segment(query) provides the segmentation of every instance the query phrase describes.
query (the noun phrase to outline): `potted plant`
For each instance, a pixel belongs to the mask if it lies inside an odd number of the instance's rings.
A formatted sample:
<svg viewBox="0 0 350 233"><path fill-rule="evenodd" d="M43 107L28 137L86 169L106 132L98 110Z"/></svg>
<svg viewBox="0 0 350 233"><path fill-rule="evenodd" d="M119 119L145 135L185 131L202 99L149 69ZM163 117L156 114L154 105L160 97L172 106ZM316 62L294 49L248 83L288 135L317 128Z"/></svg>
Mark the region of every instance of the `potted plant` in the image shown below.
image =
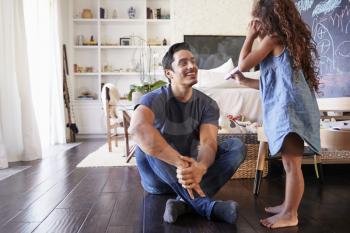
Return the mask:
<svg viewBox="0 0 350 233"><path fill-rule="evenodd" d="M133 93L140 93L139 97L140 97L145 94L149 92L157 89L161 87L166 85L168 83L162 80L159 80L152 83L146 83L142 85L131 85L130 92L129 90L128 96L128 100L131 101L135 102L135 100L133 97Z"/></svg>

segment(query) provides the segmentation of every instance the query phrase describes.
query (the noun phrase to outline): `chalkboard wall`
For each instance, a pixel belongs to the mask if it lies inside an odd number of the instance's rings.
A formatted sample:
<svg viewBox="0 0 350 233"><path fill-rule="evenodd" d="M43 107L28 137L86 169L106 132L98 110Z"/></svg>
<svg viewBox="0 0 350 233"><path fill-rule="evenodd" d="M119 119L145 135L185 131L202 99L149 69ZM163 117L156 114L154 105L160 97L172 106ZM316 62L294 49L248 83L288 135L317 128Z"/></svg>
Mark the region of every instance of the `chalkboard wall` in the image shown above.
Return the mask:
<svg viewBox="0 0 350 233"><path fill-rule="evenodd" d="M295 0L296 4L305 22L309 25L315 40L317 44L317 48L320 56L320 70L323 96L320 97L350 97L350 0Z"/></svg>

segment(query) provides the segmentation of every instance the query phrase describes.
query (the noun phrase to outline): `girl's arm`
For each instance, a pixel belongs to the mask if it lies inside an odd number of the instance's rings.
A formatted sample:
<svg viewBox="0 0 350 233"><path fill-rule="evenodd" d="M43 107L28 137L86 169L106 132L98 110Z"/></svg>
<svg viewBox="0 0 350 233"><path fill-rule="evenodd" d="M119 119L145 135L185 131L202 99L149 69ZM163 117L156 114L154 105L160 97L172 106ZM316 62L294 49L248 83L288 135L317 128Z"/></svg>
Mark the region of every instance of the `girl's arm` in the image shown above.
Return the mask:
<svg viewBox="0 0 350 233"><path fill-rule="evenodd" d="M238 73L234 75L234 79L241 85L243 85L247 87L259 90L259 80L245 77L242 73Z"/></svg>
<svg viewBox="0 0 350 233"><path fill-rule="evenodd" d="M273 51L275 47L279 45L278 38L269 36L268 35L264 37L260 43L259 42L258 48L252 51L253 43L259 34L259 22L256 20L252 20L248 26L248 32L243 46L240 53L238 65L241 72L245 72L256 66L258 64L267 56Z"/></svg>

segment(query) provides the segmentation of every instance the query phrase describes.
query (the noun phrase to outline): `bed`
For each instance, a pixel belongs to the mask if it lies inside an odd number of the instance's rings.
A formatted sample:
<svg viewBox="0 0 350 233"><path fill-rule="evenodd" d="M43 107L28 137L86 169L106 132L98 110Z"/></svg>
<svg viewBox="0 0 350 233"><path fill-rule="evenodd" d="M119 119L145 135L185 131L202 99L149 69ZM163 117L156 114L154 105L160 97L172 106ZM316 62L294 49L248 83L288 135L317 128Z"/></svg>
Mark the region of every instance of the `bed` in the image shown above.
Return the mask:
<svg viewBox="0 0 350 233"><path fill-rule="evenodd" d="M227 118L227 115L237 116L240 115L244 116L243 125L256 122L256 124L262 124L262 108L259 90L253 89L238 85L234 80L225 80L224 76L235 67L234 66L231 57L225 63L214 69L199 69L198 74L198 83L193 87L205 93L216 101L220 109L220 125L229 133L250 133L251 129L248 127L236 125L236 127L230 127L230 122ZM259 79L260 75L259 70L254 72L245 72L244 75L251 78Z"/></svg>
<svg viewBox="0 0 350 233"><path fill-rule="evenodd" d="M220 116L224 116L230 114L234 116L241 114L248 120L252 122L256 122L261 123L262 121L262 107L261 105L259 91L254 89L246 88L209 88L207 89L202 89L202 91L212 98L218 103L220 110Z"/></svg>

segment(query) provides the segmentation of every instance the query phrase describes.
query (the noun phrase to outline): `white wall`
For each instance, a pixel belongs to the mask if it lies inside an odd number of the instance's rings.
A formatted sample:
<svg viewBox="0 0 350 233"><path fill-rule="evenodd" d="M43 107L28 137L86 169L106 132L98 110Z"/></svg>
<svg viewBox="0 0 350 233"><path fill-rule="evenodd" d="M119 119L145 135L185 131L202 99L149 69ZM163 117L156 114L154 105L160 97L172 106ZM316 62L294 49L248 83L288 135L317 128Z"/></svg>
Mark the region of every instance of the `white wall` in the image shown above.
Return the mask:
<svg viewBox="0 0 350 233"><path fill-rule="evenodd" d="M254 0L172 0L173 8L173 13L172 11L174 29L173 34L174 41L171 43L183 41L183 35L245 35L247 26L251 18L251 10Z"/></svg>
<svg viewBox="0 0 350 233"><path fill-rule="evenodd" d="M63 30L62 34L62 43L67 44L69 43L69 22L70 18L69 9L69 0L61 0L60 3L61 12L62 22L61 20Z"/></svg>

